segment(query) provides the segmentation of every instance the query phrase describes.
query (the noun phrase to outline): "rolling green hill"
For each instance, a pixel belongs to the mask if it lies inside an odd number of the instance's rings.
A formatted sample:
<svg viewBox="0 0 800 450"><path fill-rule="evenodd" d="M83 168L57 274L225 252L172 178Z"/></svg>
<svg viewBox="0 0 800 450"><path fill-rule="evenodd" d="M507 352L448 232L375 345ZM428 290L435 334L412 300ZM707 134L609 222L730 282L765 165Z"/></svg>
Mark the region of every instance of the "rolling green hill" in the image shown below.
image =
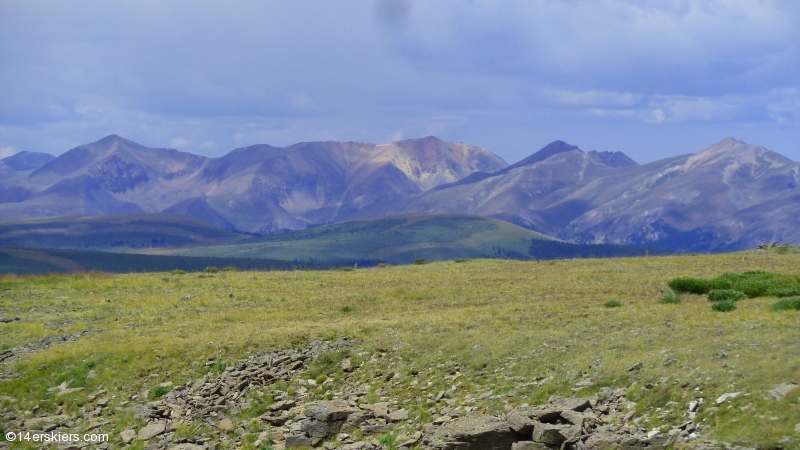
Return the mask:
<svg viewBox="0 0 800 450"><path fill-rule="evenodd" d="M547 259L594 256L642 255L647 251L643 248L609 246L586 246L571 244L495 219L463 215L440 214L436 215L403 215L342 223L258 238L249 243L177 250L171 253L189 256L245 258L266 258L278 260L348 263L363 261L377 261L401 264L413 262L417 259L440 260L467 258Z"/></svg>

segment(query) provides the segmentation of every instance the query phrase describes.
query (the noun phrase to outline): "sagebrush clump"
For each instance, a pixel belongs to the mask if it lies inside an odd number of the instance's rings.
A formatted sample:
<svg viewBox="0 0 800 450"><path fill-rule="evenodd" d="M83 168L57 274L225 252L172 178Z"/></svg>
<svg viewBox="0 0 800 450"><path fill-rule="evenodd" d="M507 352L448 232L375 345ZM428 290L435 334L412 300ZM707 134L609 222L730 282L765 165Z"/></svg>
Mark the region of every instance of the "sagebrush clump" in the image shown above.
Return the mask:
<svg viewBox="0 0 800 450"><path fill-rule="evenodd" d="M680 277L671 280L668 284L671 289L677 293L688 293L700 295L708 293L710 289L710 285L708 281L696 278Z"/></svg>
<svg viewBox="0 0 800 450"><path fill-rule="evenodd" d="M721 301L713 302L711 306L713 310L721 312L727 312L732 311L736 309L736 302L729 300L725 300Z"/></svg>

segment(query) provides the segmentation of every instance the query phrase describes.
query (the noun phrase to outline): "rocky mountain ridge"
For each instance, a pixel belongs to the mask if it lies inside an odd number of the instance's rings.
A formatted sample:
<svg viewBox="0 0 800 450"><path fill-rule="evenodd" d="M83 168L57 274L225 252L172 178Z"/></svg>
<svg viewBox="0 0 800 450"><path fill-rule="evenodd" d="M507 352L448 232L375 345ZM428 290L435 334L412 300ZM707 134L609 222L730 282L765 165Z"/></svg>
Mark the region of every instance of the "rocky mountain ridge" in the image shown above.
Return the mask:
<svg viewBox="0 0 800 450"><path fill-rule="evenodd" d="M391 213L435 213L458 212L494 217L570 241L588 243L651 245L674 250L699 251L726 251L754 247L761 242L800 242L798 222L800 215L800 165L774 152L727 137L698 154L673 157L642 165L626 165L615 167L600 163L592 154L568 147L532 164L510 166L497 175L459 182L427 192L391 209Z"/></svg>
<svg viewBox="0 0 800 450"><path fill-rule="evenodd" d="M779 154L729 137L698 153L673 157L641 165L619 152L587 152L558 140L511 166L487 150L461 143L448 143L432 136L379 145L350 142L307 142L281 148L262 144L241 148L215 159L169 149L151 149L113 135L92 144L79 146L33 169L16 170L4 163L0 168L0 218L4 220L54 216L163 212L192 216L222 228L260 234L302 229L319 225L398 214L457 213L497 218L555 237L579 243L651 245L671 250L700 251L727 251L753 247L762 242L800 243L800 165ZM26 168L48 158L27 158Z"/></svg>
<svg viewBox="0 0 800 450"><path fill-rule="evenodd" d="M502 159L480 148L460 143L449 143L430 137L379 145L348 142L321 142L301 143L285 148L257 145L239 149L219 158L207 158L175 150L146 148L131 141L112 135L94 143L77 147L38 168L15 179L0 192L0 217L7 220L31 217L149 212L168 212L191 215L224 228L256 233L267 233L371 215L384 205L421 192L441 183L453 182L475 171L495 171L507 165Z"/></svg>

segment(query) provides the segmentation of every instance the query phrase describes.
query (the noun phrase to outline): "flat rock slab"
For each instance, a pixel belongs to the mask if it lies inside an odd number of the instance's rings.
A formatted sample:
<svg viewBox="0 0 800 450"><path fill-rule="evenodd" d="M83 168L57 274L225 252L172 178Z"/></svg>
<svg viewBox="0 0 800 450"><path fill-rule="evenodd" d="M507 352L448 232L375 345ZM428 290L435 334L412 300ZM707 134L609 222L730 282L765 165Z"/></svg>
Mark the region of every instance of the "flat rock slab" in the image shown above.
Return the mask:
<svg viewBox="0 0 800 450"><path fill-rule="evenodd" d="M120 433L120 437L122 440L124 444L128 444L133 441L137 434L135 430L131 429L126 429L128 430L125 430Z"/></svg>
<svg viewBox="0 0 800 450"><path fill-rule="evenodd" d="M484 415L476 415L462 418L438 429L427 439L429 448L440 450L509 450L512 444L525 438L512 430L508 422L492 416Z"/></svg>
<svg viewBox="0 0 800 450"><path fill-rule="evenodd" d="M523 441L512 444L511 450L552 450L557 447L548 446L544 444L536 442L530 441Z"/></svg>
<svg viewBox="0 0 800 450"><path fill-rule="evenodd" d="M798 387L798 384L794 382L788 383L783 383L772 389L768 391L768 395L777 400L781 400L793 390Z"/></svg>
<svg viewBox="0 0 800 450"><path fill-rule="evenodd" d="M158 435L162 434L166 429L165 423L161 422L155 422L157 423L152 423L140 429L137 435L137 439L142 440L147 440Z"/></svg>
<svg viewBox="0 0 800 450"><path fill-rule="evenodd" d="M356 410L351 408L347 402L343 400L332 400L330 401L324 401L308 407L306 411L306 416L312 419L326 422L344 420Z"/></svg>
<svg viewBox="0 0 800 450"><path fill-rule="evenodd" d="M181 444L173 445L167 448L167 450L204 450L206 447L200 445L189 443L183 443Z"/></svg>
<svg viewBox="0 0 800 450"><path fill-rule="evenodd" d="M537 423L534 427L532 435L533 441L549 445L559 446L567 441L572 442L577 441L581 434L581 427L578 425L563 425L543 423Z"/></svg>

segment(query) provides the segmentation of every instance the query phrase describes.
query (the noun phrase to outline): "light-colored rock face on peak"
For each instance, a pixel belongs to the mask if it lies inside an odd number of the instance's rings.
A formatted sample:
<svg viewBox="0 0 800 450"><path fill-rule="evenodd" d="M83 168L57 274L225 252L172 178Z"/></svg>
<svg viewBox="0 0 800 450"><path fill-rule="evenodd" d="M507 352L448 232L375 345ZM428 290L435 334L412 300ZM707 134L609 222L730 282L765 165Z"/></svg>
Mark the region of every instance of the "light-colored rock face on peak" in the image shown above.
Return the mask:
<svg viewBox="0 0 800 450"><path fill-rule="evenodd" d="M774 169L788 165L793 164L793 161L777 153L771 151L761 146L751 145L733 138L729 137L714 144L697 154L689 157L686 162L684 169L688 170L694 166L698 166L722 163L728 165L735 165L739 166L750 165L762 167L766 169Z"/></svg>
<svg viewBox="0 0 800 450"><path fill-rule="evenodd" d="M395 142L377 147L380 153L372 160L376 162L390 163L396 167L423 191L428 190L439 185L457 181L474 172L494 172L508 166L506 162L499 157L481 148L462 143L450 143L442 141L437 138L429 136L424 138Z"/></svg>

